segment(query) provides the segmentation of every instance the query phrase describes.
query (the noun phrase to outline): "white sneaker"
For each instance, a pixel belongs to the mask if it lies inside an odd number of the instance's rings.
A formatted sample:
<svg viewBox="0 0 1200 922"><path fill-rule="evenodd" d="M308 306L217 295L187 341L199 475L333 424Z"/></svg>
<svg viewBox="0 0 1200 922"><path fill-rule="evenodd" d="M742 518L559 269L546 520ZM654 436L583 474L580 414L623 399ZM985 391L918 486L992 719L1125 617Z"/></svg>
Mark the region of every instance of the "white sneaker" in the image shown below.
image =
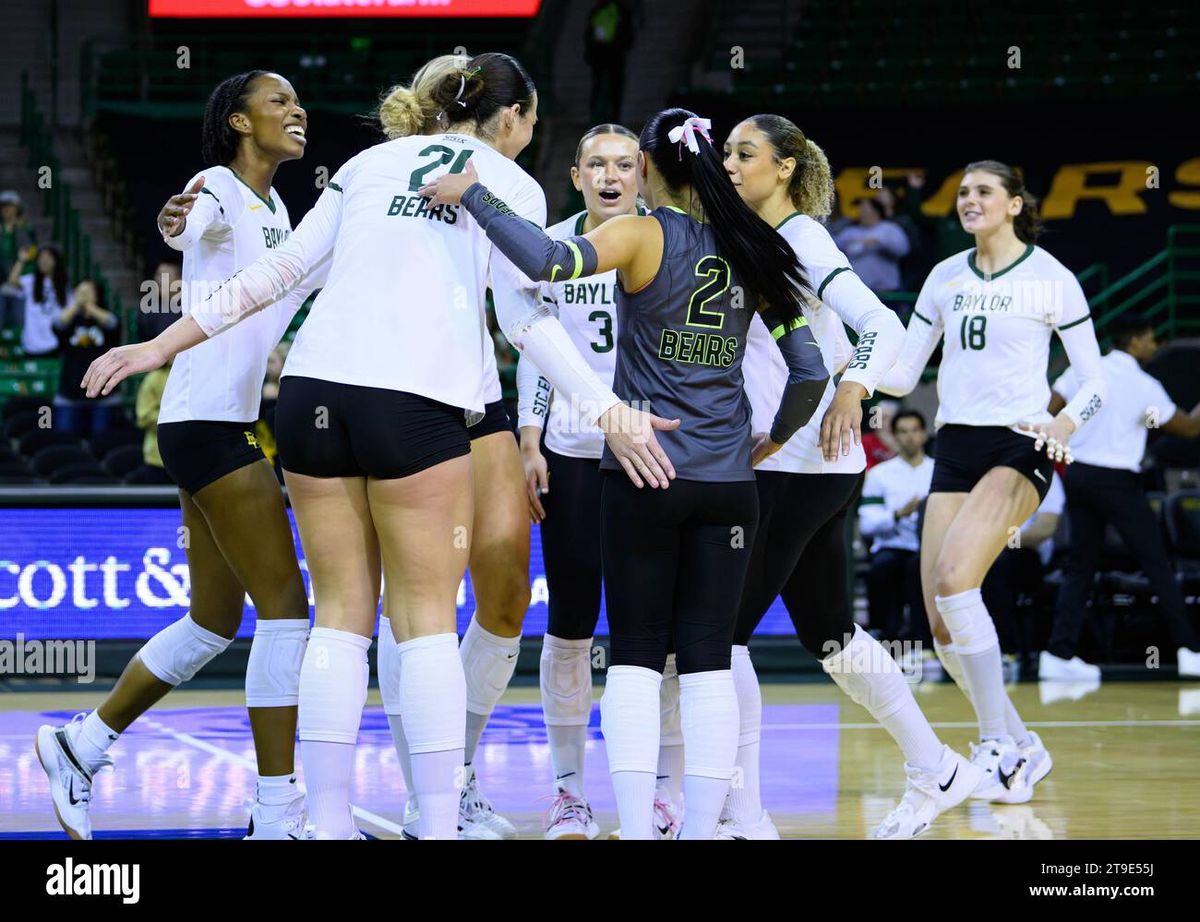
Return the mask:
<svg viewBox="0 0 1200 922"><path fill-rule="evenodd" d="M564 791L558 791L546 817L545 840L595 840L601 831L595 821L589 804L584 798Z"/></svg>
<svg viewBox="0 0 1200 922"><path fill-rule="evenodd" d="M495 840L509 840L518 838L516 828L511 822L496 813L492 805L479 789L477 778L472 770L463 788L460 797L458 828L460 839Z"/></svg>
<svg viewBox="0 0 1200 922"><path fill-rule="evenodd" d="M1028 764L1021 751L1009 736L999 740L984 740L979 745L971 744L971 762L983 770L984 774L971 796L973 799L1012 804L1024 803L1031 799L1033 790L1026 773Z"/></svg>
<svg viewBox="0 0 1200 922"><path fill-rule="evenodd" d="M73 840L92 840L92 829L89 811L93 778L99 770L114 763L107 754L97 765L86 765L76 755L70 743L66 726L58 727L43 725L38 730L35 740L35 751L42 766L48 777L54 811L60 825ZM82 720L85 715L80 712L71 723Z"/></svg>
<svg viewBox="0 0 1200 922"><path fill-rule="evenodd" d="M1200 652L1193 651L1187 648L1180 647L1177 651L1177 672L1180 677L1196 678L1200 678Z"/></svg>
<svg viewBox="0 0 1200 922"><path fill-rule="evenodd" d="M764 808L757 822L750 824L741 823L732 816L722 816L718 824L714 839L723 840L780 840L780 834L768 813Z"/></svg>
<svg viewBox="0 0 1200 922"><path fill-rule="evenodd" d="M256 801L252 808L247 833L242 839L246 840L302 840L315 838L315 831L307 824L306 798L302 794L284 806L265 807Z"/></svg>
<svg viewBox="0 0 1200 922"><path fill-rule="evenodd" d="M402 822L402 837L407 840L419 840L419 810L415 796L411 796L406 800Z"/></svg>
<svg viewBox="0 0 1200 922"><path fill-rule="evenodd" d="M1077 656L1067 659L1061 658L1043 649L1039 657L1039 671L1038 676L1040 681L1092 681L1101 679L1101 671L1098 666L1086 663Z"/></svg>
<svg viewBox="0 0 1200 922"><path fill-rule="evenodd" d="M676 838L682 823L682 810L674 805L670 798L663 793L655 798L653 814L653 820L655 839L660 840L672 840ZM611 840L619 840L621 831L619 827L607 836Z"/></svg>
<svg viewBox="0 0 1200 922"><path fill-rule="evenodd" d="M871 836L876 839L912 839L927 830L938 815L958 805L969 797L984 776L983 769L944 745L938 766L934 771L923 770L911 764L905 764L906 790L897 807L885 818Z"/></svg>
<svg viewBox="0 0 1200 922"><path fill-rule="evenodd" d="M1030 731L1031 744L1021 748L1021 754L1027 761L1025 772L1027 783L1032 787L1049 775L1053 766L1053 761L1047 749L1037 733Z"/></svg>

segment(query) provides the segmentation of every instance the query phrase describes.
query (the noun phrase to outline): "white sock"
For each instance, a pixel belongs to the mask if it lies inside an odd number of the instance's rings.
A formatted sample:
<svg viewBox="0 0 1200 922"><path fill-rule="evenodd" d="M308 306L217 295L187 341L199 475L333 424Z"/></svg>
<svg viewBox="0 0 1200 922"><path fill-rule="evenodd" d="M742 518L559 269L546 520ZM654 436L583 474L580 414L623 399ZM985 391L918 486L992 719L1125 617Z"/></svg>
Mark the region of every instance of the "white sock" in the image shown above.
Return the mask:
<svg viewBox="0 0 1200 922"><path fill-rule="evenodd" d="M970 695L958 656L953 643L942 645L934 639L934 649L943 667L967 698L970 700ZM1011 700L1006 695L1006 704L1005 723L1008 734L1012 736L1018 746L1025 747L1033 744L1033 739Z"/></svg>
<svg viewBox="0 0 1200 922"><path fill-rule="evenodd" d="M934 600L940 615L950 632L969 692L968 696L975 709L980 729L980 739L996 739L1006 735L1006 706L1007 696L1004 685L1001 651L993 622L983 602L980 588L975 588L946 597L938 596Z"/></svg>
<svg viewBox="0 0 1200 922"><path fill-rule="evenodd" d="M900 667L882 645L857 624L849 643L841 650L822 661L823 668L849 697L868 711L882 727L887 730L904 754L906 762L920 768L933 769L939 765L943 747L914 698L909 685Z"/></svg>
<svg viewBox="0 0 1200 922"><path fill-rule="evenodd" d="M733 817L738 823L753 824L758 822L763 811L760 788L760 750L762 707L761 689L746 645L733 645L731 663L739 713L738 749L729 795L729 806Z"/></svg>
<svg viewBox="0 0 1200 922"><path fill-rule="evenodd" d="M654 839L653 813L660 728L659 687L662 681L662 674L643 667L620 665L609 668L601 706L601 722L623 839Z"/></svg>
<svg viewBox="0 0 1200 922"><path fill-rule="evenodd" d="M467 765L472 762L482 733L491 714L511 680L519 653L521 637L501 637L486 630L478 623L477 616L473 616L462 639L460 650L462 665L466 683L466 726L465 755Z"/></svg>
<svg viewBox="0 0 1200 922"><path fill-rule="evenodd" d="M287 806L301 794L294 772L279 776L257 776L256 797L259 806Z"/></svg>
<svg viewBox="0 0 1200 922"><path fill-rule="evenodd" d="M401 769L406 791L409 797L413 796L412 763L405 734L401 714L388 714L386 715Z"/></svg>
<svg viewBox="0 0 1200 922"><path fill-rule="evenodd" d="M685 740L684 802L686 806L681 838L712 839L727 796L738 749L739 727L737 696L731 669L683 675L679 676L683 735Z"/></svg>
<svg viewBox="0 0 1200 922"><path fill-rule="evenodd" d="M590 656L594 638L566 639L547 634L543 638L539 675L541 697L556 789L583 798L584 764L588 726L592 702L592 689Z"/></svg>
<svg viewBox="0 0 1200 922"><path fill-rule="evenodd" d="M674 654L670 654L667 658L663 681L660 687L660 744L657 768L657 786L660 793L677 806L681 804L684 767L684 743L681 724L679 679Z"/></svg>
<svg viewBox="0 0 1200 922"><path fill-rule="evenodd" d="M310 818L316 827L318 838L348 839L355 832L349 806L353 759L362 710L366 699L369 669L366 653L372 640L357 634L317 626L312 630L301 670L299 716L298 720Z"/></svg>
<svg viewBox="0 0 1200 922"><path fill-rule="evenodd" d="M91 711L80 723L67 723L67 735L72 748L79 759L91 769L100 762L108 749L118 738L119 734L107 726L96 711Z"/></svg>
<svg viewBox="0 0 1200 922"><path fill-rule="evenodd" d="M415 638L399 645L401 661L400 678L400 706L408 748L411 754L412 794L418 798L420 809L420 838L457 839L459 798L464 779L464 758L466 687L456 634L446 633Z"/></svg>

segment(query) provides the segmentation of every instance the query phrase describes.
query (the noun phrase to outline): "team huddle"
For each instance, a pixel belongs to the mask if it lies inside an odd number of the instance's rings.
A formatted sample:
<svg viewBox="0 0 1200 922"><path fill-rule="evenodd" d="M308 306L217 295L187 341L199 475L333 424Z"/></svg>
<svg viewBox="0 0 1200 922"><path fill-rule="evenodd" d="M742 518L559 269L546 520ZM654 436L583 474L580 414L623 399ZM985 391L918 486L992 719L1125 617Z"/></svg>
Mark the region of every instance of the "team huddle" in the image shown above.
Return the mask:
<svg viewBox="0 0 1200 922"><path fill-rule="evenodd" d="M279 163L303 157L308 118L286 78L254 70L223 81L205 109L202 170L159 213L162 238L184 254L184 315L152 341L114 349L93 363L82 383L89 396L109 393L124 378L172 362L158 428L163 464L179 486L192 586L191 611L148 641L98 708L36 735L59 823L72 838L91 838L91 783L128 725L232 643L249 593L258 615L245 681L259 776L246 839L362 838L349 803L355 747L369 680L367 652L378 627L378 681L408 796L403 821L406 838L515 838L517 829L491 806L471 765L486 723L512 678L529 597L529 520L540 524L550 606L539 677L552 769L546 839L600 837L583 781L592 694L591 654L603 587L612 649L599 711L622 839L779 839L759 788L762 700L748 645L758 624L780 596L802 641L833 681L887 730L903 754L906 790L873 836L913 839L943 812L971 799L1022 804L1053 767L1047 746L1025 726L1005 691L999 642L979 588L1010 533L1036 510L1075 431L1102 409L1107 393L1088 305L1073 275L1037 244L1036 202L1015 170L994 160L967 164L957 196L958 217L977 245L935 266L906 327L858 277L823 225L834 205L831 171L823 151L783 115L753 115L715 142L710 122L680 108L655 113L638 135L617 124L598 125L581 137L570 173L586 209L547 229L544 191L515 163L537 124L537 90L517 60L491 53L435 58L383 101L377 115L388 139L345 162L295 229L271 183ZM862 402L877 393L909 394L939 343L939 449L921 537L921 582L937 654L976 712L980 741L966 758L938 740L895 660L853 620L846 579L845 519L856 508L867 463L861 443ZM284 366L276 413L277 448L316 600L313 625L281 489L253 438L267 358L307 296L320 289ZM500 328L519 351L517 444L505 410L484 306L490 289ZM1046 372L1052 335L1060 336L1079 387L1055 416ZM454 600L468 569L478 606L460 643ZM298 789L294 761L297 734L306 789Z"/></svg>

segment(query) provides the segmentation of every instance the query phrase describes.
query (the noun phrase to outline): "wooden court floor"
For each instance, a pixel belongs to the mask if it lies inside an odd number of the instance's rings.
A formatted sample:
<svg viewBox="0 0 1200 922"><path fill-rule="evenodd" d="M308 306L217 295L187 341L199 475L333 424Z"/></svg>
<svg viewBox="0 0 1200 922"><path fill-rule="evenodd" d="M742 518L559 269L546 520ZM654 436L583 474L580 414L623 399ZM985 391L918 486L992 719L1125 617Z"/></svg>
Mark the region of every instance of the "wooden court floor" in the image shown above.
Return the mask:
<svg viewBox="0 0 1200 922"><path fill-rule="evenodd" d="M1026 806L972 804L943 815L928 834L929 838L1200 838L1200 682L1109 682L1095 689L1052 683L1010 686L1016 707L1050 748L1055 768ZM137 722L114 747L115 769L96 778L92 810L97 836L162 837L242 835L254 789L253 749L239 691L181 691ZM763 799L785 838L864 838L894 804L904 789L901 759L889 737L829 682L764 686ZM486 731L475 764L484 791L526 838L540 837L542 814L549 804L551 770L536 687L510 689ZM98 702L97 692L6 692L0 692L0 837L62 837L50 807L46 781L32 748L38 724L63 721ZM379 838L397 838L406 794L376 690L372 690L360 732L352 797L362 829ZM975 729L967 702L952 684L925 684L917 687L917 697L942 739L965 754ZM617 824L596 706L593 710L584 786L605 832Z"/></svg>

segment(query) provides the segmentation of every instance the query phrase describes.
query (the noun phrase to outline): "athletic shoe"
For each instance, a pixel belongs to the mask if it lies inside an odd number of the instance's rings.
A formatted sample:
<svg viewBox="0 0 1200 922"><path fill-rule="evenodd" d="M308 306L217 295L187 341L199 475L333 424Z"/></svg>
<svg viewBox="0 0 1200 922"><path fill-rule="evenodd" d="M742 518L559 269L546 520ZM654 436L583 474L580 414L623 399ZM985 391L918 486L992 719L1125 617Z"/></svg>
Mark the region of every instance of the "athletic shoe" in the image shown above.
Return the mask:
<svg viewBox="0 0 1200 922"><path fill-rule="evenodd" d="M968 798L984 776L982 769L944 745L937 768L931 771L906 763L905 770L907 781L905 792L897 806L874 831L872 839L912 839L926 831L938 815L960 804Z"/></svg>
<svg viewBox="0 0 1200 922"><path fill-rule="evenodd" d="M1053 766L1051 756L1039 736L1034 732L1030 731L1031 743L1027 746L1021 748L1021 754L1028 762L1025 772L1028 784L1032 787L1049 775Z"/></svg>
<svg viewBox="0 0 1200 922"><path fill-rule="evenodd" d="M599 826L595 821L590 806L583 797L576 796L565 791L558 791L545 819L545 840L595 840L600 833Z"/></svg>
<svg viewBox="0 0 1200 922"><path fill-rule="evenodd" d="M300 840L314 838L315 831L307 824L306 799L301 794L283 807L278 806L266 807L256 801L253 806L245 840Z"/></svg>
<svg viewBox="0 0 1200 922"><path fill-rule="evenodd" d="M674 805L670 798L665 796L657 796L654 803L653 820L655 839L660 840L675 839L682 825L682 811ZM619 827L607 836L611 840L617 840L621 838Z"/></svg>
<svg viewBox="0 0 1200 922"><path fill-rule="evenodd" d="M1187 648L1179 648L1177 651L1177 672L1180 677L1196 678L1200 678L1200 652L1193 651Z"/></svg>
<svg viewBox="0 0 1200 922"><path fill-rule="evenodd" d="M998 740L984 740L979 745L971 744L971 763L983 770L984 774L971 796L978 800L1011 804L1026 803L1032 796L1033 790L1027 776L1027 762L1022 753L1009 736Z"/></svg>
<svg viewBox="0 0 1200 922"><path fill-rule="evenodd" d="M35 751L48 778L54 811L59 823L71 839L89 840L93 837L89 811L93 778L98 771L113 764L112 758L107 755L95 765L86 765L75 753L68 738L67 725L59 728L44 724L38 730L35 740ZM80 712L71 723L83 720L85 715Z"/></svg>
<svg viewBox="0 0 1200 922"><path fill-rule="evenodd" d="M1067 659L1058 657L1048 651L1044 650L1039 655L1039 672L1038 676L1040 681L1092 681L1101 679L1101 672L1099 667L1085 662L1077 656Z"/></svg>
<svg viewBox="0 0 1200 922"><path fill-rule="evenodd" d="M763 810L757 822L750 824L739 823L733 816L722 816L718 824L714 839L723 840L779 840L781 836L767 811Z"/></svg>
<svg viewBox="0 0 1200 922"><path fill-rule="evenodd" d="M406 800L402 822L402 837L407 840L419 840L419 810L415 796L411 796Z"/></svg>
<svg viewBox="0 0 1200 922"><path fill-rule="evenodd" d="M460 797L458 829L460 839L496 840L517 839L517 829L511 822L497 814L489 800L480 792L476 776L472 770L463 788Z"/></svg>

